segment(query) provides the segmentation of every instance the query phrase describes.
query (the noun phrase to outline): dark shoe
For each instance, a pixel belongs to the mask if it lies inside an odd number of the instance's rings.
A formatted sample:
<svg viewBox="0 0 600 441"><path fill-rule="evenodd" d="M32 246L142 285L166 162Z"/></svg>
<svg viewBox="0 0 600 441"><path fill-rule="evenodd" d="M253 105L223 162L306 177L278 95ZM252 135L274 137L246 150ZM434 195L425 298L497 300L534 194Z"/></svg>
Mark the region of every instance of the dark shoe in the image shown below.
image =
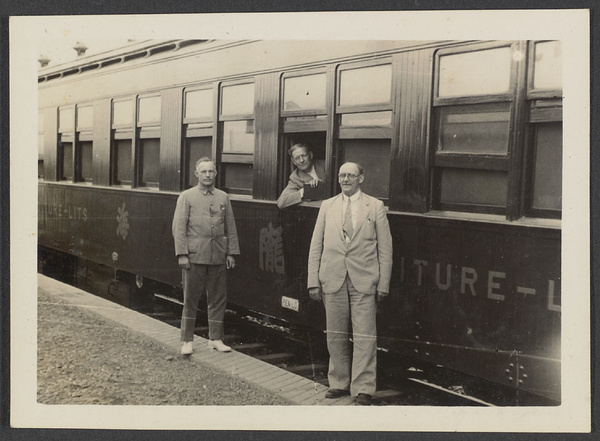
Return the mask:
<svg viewBox="0 0 600 441"><path fill-rule="evenodd" d="M356 399L356 404L366 406L370 406L372 403L372 399L371 395L366 394L362 393L359 393Z"/></svg>
<svg viewBox="0 0 600 441"><path fill-rule="evenodd" d="M343 396L350 395L350 394L349 390L331 389L330 389L326 392L325 398L332 399L339 398Z"/></svg>

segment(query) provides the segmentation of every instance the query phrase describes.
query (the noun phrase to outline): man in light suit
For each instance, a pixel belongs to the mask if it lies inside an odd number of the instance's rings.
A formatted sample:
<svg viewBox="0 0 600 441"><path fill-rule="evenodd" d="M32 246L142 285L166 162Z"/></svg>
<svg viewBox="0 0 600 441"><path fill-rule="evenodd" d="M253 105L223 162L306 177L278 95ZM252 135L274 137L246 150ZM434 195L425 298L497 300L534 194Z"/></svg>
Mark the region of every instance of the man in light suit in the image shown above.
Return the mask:
<svg viewBox="0 0 600 441"><path fill-rule="evenodd" d="M328 376L330 388L325 398L336 398L350 394L357 397L355 402L360 405L370 405L372 396L376 389L376 317L377 307L388 293L392 267L392 239L384 206L381 201L362 192L360 187L364 180L364 171L359 164L348 162L341 166L338 179L343 193L322 202L311 241L308 266L308 286L310 297L314 300L323 300L326 312L327 344L330 357ZM353 348L349 340L353 337Z"/></svg>
<svg viewBox="0 0 600 441"><path fill-rule="evenodd" d="M323 198L318 195L318 189L323 189L323 182L324 170L321 164L318 165L313 162L313 155L306 144L299 143L293 145L288 152L294 164L297 168L291 174L287 185L277 200L277 204L280 209L293 205L299 204L303 199L310 200L315 200Z"/></svg>

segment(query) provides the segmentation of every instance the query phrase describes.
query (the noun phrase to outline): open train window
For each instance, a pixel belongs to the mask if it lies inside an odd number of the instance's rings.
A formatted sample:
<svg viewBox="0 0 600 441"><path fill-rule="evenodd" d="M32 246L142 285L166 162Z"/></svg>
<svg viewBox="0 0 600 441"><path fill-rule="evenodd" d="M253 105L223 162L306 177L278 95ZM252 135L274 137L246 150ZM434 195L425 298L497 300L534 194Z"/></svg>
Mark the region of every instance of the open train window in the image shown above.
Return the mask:
<svg viewBox="0 0 600 441"><path fill-rule="evenodd" d="M364 62L341 66L338 71L338 91L336 105L336 115L339 134L337 167L344 162L356 162L364 166L366 178L362 187L365 192L382 200L387 204L389 199L391 147L394 99L392 75L393 71L391 60L383 59L369 62Z"/></svg>
<svg viewBox="0 0 600 441"><path fill-rule="evenodd" d="M254 153L255 144L254 109L254 83L242 82L225 84L221 86L220 95L219 122L219 140L220 170L218 177L221 188L228 192L240 194L252 194Z"/></svg>
<svg viewBox="0 0 600 441"><path fill-rule="evenodd" d="M445 49L436 52L435 73L432 149L433 177L432 205L434 209L486 213L505 214L508 203L509 185L509 160L513 145L512 136L513 104L516 93L516 72L517 48L515 43L506 42Z"/></svg>
<svg viewBox="0 0 600 441"><path fill-rule="evenodd" d="M75 107L73 106L59 108L58 113L58 151L58 174L59 180L64 180L73 181L74 160L73 149L73 144L75 137Z"/></svg>

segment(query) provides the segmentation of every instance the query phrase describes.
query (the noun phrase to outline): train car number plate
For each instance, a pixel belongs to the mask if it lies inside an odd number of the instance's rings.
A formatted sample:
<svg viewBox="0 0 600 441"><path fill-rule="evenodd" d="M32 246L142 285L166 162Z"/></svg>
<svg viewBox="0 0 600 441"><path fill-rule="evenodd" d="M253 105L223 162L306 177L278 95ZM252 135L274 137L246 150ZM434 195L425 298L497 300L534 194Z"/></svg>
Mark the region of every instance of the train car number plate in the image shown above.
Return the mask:
<svg viewBox="0 0 600 441"><path fill-rule="evenodd" d="M299 310L299 300L297 299L292 298L284 296L282 296L281 301L281 303L282 307L298 312Z"/></svg>

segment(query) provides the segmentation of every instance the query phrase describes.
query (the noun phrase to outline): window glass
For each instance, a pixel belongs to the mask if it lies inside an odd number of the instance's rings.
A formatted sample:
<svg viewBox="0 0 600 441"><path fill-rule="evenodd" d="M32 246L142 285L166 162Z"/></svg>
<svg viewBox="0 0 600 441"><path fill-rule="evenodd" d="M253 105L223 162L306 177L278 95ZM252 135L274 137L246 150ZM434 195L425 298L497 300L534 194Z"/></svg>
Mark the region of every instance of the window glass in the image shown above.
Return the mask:
<svg viewBox="0 0 600 441"><path fill-rule="evenodd" d="M469 96L506 93L510 90L511 47L498 48L473 52L439 56L439 80L438 97L444 97Z"/></svg>
<svg viewBox="0 0 600 441"><path fill-rule="evenodd" d="M549 209L560 210L562 203L562 124L558 122L538 124L535 151L535 167L533 197L533 208L540 209Z"/></svg>
<svg viewBox="0 0 600 441"><path fill-rule="evenodd" d="M445 203L466 204L470 204L502 207L506 206L508 176L507 172L500 171L469 169L449 168L441 169L441 185L440 202Z"/></svg>
<svg viewBox="0 0 600 441"><path fill-rule="evenodd" d="M128 100L124 101L117 101L113 102L113 124L118 125L132 125L133 119L132 120L133 112L133 100Z"/></svg>
<svg viewBox="0 0 600 441"><path fill-rule="evenodd" d="M213 111L213 93L212 89L207 89L203 90L199 90L186 92L185 99L185 118L204 119L212 119Z"/></svg>
<svg viewBox="0 0 600 441"><path fill-rule="evenodd" d="M186 153L187 173L187 180L186 184L188 188L198 184L198 179L195 174L196 161L203 157L212 157L212 137L196 137L186 139Z"/></svg>
<svg viewBox="0 0 600 441"><path fill-rule="evenodd" d="M161 116L161 96L154 96L152 97L145 97L139 99L138 122L145 123L160 122Z"/></svg>
<svg viewBox="0 0 600 441"><path fill-rule="evenodd" d="M61 148L62 166L61 175L61 179L66 180L73 180L73 144L70 142L61 142L60 146Z"/></svg>
<svg viewBox="0 0 600 441"><path fill-rule="evenodd" d="M77 106L77 129L88 128L93 128L93 106L85 106L81 107Z"/></svg>
<svg viewBox="0 0 600 441"><path fill-rule="evenodd" d="M351 161L359 163L365 169L365 178L361 188L368 194L375 197L385 199L389 198L390 154L391 143L389 139L353 139L343 141L344 157L345 162Z"/></svg>
<svg viewBox="0 0 600 441"><path fill-rule="evenodd" d="M445 152L460 153L507 154L509 139L510 113L509 103L504 104L472 106L446 107L440 108L441 115L440 119L439 150Z"/></svg>
<svg viewBox="0 0 600 441"><path fill-rule="evenodd" d="M117 183L132 183L132 163L131 140L115 140L115 145L116 161L115 159L116 170L115 174Z"/></svg>
<svg viewBox="0 0 600 441"><path fill-rule="evenodd" d="M93 150L93 145L92 141L85 141L80 143L80 151L81 175L81 179L85 181L92 181L92 172Z"/></svg>
<svg viewBox="0 0 600 441"><path fill-rule="evenodd" d="M241 153L254 154L254 120L241 120L239 121L227 121L223 123L223 142L222 153Z"/></svg>
<svg viewBox="0 0 600 441"><path fill-rule="evenodd" d="M284 78L284 100L283 109L288 110L325 109L326 101L326 74L318 74L288 78Z"/></svg>
<svg viewBox="0 0 600 441"><path fill-rule="evenodd" d="M534 89L562 89L562 47L560 41L536 43L535 48L534 77Z"/></svg>
<svg viewBox="0 0 600 441"><path fill-rule="evenodd" d="M377 66L346 70L341 71L340 86L340 106L357 106L362 105L385 104L390 103L391 99L392 69L391 65Z"/></svg>
<svg viewBox="0 0 600 441"><path fill-rule="evenodd" d="M153 184L157 184L159 180L159 161L160 139L140 139L140 154L141 156L140 161L142 170L141 171L141 181L142 185Z"/></svg>
<svg viewBox="0 0 600 441"><path fill-rule="evenodd" d="M39 134L38 137L38 156L41 157L43 156L44 152L44 136L43 134Z"/></svg>
<svg viewBox="0 0 600 441"><path fill-rule="evenodd" d="M225 163L227 164L222 164L222 168L224 173L224 184L227 189L237 190L252 190L253 172L253 168L252 164Z"/></svg>
<svg viewBox="0 0 600 441"><path fill-rule="evenodd" d="M74 108L66 108L64 109L59 109L59 132L73 131L74 127Z"/></svg>
<svg viewBox="0 0 600 441"><path fill-rule="evenodd" d="M379 127L383 126L387 127L391 126L392 120L392 111L385 111L383 112L350 113L346 114L343 114L341 118L341 126L346 127Z"/></svg>
<svg viewBox="0 0 600 441"><path fill-rule="evenodd" d="M254 83L246 84L227 86L222 87L222 100L221 115L226 116L254 114Z"/></svg>

